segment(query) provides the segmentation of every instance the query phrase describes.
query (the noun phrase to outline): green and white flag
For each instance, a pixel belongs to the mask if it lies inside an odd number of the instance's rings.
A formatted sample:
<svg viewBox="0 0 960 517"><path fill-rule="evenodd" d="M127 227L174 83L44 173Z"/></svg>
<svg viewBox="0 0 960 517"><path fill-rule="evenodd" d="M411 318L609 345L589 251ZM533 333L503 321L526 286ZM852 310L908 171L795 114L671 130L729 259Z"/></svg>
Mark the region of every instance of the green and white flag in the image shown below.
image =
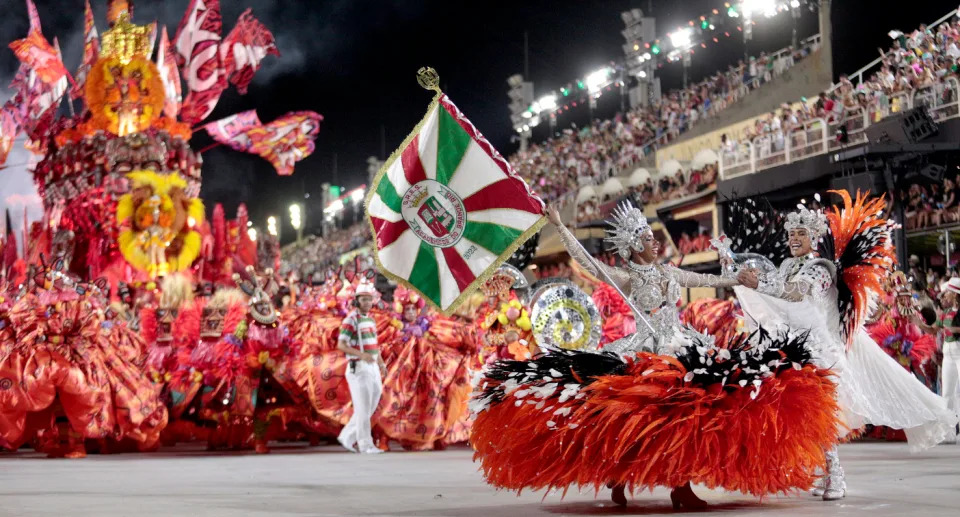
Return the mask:
<svg viewBox="0 0 960 517"><path fill-rule="evenodd" d="M383 274L415 290L448 315L523 243L537 232L546 221L544 204L516 174L508 163L444 94L438 93L429 106L426 116L387 161L374 180L366 201L367 213L374 236L377 262Z"/></svg>

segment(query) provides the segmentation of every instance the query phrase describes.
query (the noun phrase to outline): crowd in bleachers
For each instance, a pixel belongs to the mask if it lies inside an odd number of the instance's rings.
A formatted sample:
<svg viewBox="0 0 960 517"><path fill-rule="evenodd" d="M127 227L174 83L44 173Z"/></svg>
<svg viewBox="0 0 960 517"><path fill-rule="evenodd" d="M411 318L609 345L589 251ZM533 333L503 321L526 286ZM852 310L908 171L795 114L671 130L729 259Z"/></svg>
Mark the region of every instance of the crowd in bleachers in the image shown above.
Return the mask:
<svg viewBox="0 0 960 517"><path fill-rule="evenodd" d="M900 190L897 194L905 212L905 229L912 230L930 228L957 223L960 219L960 193L957 188L957 183L960 179L954 170L944 178L942 182L912 183L908 188Z"/></svg>
<svg viewBox="0 0 960 517"><path fill-rule="evenodd" d="M818 119L852 128L862 127L863 121L876 121L890 114L905 110L912 101L914 107L941 105L955 100L957 93L951 80L960 77L960 19L954 18L937 26L935 30L923 25L910 34L896 33L891 48L885 51L880 49L882 60L878 70L865 77L862 83L856 85L844 74L834 89L822 93L812 101L801 99L796 105L783 104L779 110L758 118L754 124L741 130L739 134L731 134L722 136L722 149L727 163L739 161L734 157L746 152L743 142L752 142L759 147L759 157L783 150L788 136L794 147L802 147L807 136L803 131L795 131ZM933 111L933 117L958 114L954 112ZM920 92L916 98L911 98L916 92Z"/></svg>
<svg viewBox="0 0 960 517"><path fill-rule="evenodd" d="M586 185L601 183L611 176L626 171L657 146L671 141L701 121L716 114L789 68L799 59L809 54L815 47L806 45L801 49L779 53L775 56L761 55L739 63L682 90L667 93L653 106L635 108L610 120L595 120L589 126L579 129L565 129L556 136L512 155L509 159L515 170L547 201L553 201Z"/></svg>
<svg viewBox="0 0 960 517"><path fill-rule="evenodd" d="M678 171L673 175L663 175L656 180L650 179L638 185L627 187L625 191L616 197L606 196L602 199L596 198L587 199L577 204L576 221L580 223L605 219L618 200L629 196L642 206L659 203L670 200L679 199L705 190L715 184L717 177L717 164L708 164L699 169L690 171Z"/></svg>
<svg viewBox="0 0 960 517"><path fill-rule="evenodd" d="M340 257L344 254L358 249L369 244L371 240L369 225L363 221L346 228L332 232L325 238L315 235L304 238L303 242L291 245L284 251L283 258L289 269L299 272L300 278L309 278L316 272L322 272L327 268L338 263Z"/></svg>

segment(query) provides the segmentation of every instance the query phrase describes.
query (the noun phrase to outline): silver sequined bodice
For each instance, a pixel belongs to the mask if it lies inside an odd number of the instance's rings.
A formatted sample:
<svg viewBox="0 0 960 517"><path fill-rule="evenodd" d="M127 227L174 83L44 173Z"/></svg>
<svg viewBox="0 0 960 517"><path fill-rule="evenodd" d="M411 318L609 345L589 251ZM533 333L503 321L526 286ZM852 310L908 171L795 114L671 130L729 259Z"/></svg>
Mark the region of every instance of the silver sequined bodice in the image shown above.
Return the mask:
<svg viewBox="0 0 960 517"><path fill-rule="evenodd" d="M695 332L681 325L679 315L679 303L681 299L681 287L731 287L736 284L736 279L713 275L688 272L669 265L641 265L629 261L625 267L615 267L597 263L586 254L569 231L562 227L560 236L571 256L589 272L605 281L611 282L625 292L633 304L650 323L650 328L638 318L636 324L636 333L605 346L603 350L610 350L620 353L629 353L646 350L669 354L676 348L676 339L678 332L685 335ZM601 275L598 267L604 269Z"/></svg>

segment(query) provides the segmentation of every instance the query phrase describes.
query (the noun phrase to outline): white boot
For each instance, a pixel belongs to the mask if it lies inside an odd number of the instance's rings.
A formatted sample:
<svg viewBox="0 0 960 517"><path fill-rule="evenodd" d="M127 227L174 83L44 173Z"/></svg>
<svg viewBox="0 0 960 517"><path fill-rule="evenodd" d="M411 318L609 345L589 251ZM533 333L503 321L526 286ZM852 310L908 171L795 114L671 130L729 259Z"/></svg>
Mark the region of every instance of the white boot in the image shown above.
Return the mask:
<svg viewBox="0 0 960 517"><path fill-rule="evenodd" d="M827 472L826 481L822 497L823 501L832 501L839 500L845 497L846 488L844 472L839 461L837 446L826 453L827 463Z"/></svg>
<svg viewBox="0 0 960 517"><path fill-rule="evenodd" d="M818 478L814 483L813 487L811 491L811 495L818 498L823 496L825 490L826 482L826 475L821 472L818 472Z"/></svg>

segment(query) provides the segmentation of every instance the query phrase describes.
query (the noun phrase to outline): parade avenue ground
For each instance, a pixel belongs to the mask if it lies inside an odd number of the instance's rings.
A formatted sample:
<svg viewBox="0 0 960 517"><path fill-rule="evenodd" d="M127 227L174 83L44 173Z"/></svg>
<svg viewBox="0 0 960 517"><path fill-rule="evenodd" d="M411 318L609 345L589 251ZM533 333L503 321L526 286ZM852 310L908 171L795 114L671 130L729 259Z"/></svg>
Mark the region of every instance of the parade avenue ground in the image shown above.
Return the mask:
<svg viewBox="0 0 960 517"><path fill-rule="evenodd" d="M112 517L117 516L225 516L461 516L468 517L592 515L648 515L673 514L666 489L638 494L624 510L613 505L606 489L595 499L592 493L571 491L563 500L559 494L525 493L521 497L486 486L466 446L437 452L396 452L372 456L348 454L336 446L309 447L304 444L279 444L269 456L250 453L207 453L202 446L186 445L149 454L92 455L82 460L47 459L31 452L0 455L0 516ZM849 487L848 498L831 504L804 494L787 497L769 497L760 502L748 496L715 492L694 486L697 493L712 504L712 511L725 516L813 516L842 515L956 517L960 511L960 445L943 445L919 454L910 454L905 443L872 442L841 446L841 455Z"/></svg>

